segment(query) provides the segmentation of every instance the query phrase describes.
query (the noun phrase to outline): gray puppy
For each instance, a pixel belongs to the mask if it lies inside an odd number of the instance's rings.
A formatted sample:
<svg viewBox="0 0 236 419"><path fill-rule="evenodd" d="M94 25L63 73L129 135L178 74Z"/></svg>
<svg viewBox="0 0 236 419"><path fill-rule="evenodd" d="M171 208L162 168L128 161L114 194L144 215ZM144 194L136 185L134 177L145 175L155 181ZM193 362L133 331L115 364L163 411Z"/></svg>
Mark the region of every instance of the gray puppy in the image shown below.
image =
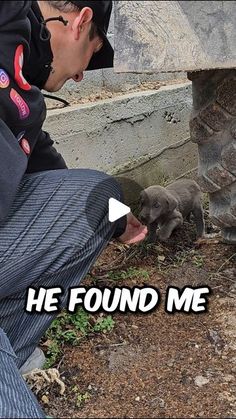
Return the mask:
<svg viewBox="0 0 236 419"><path fill-rule="evenodd" d="M181 179L172 183L165 188L157 185L150 186L141 192L140 197L140 203L141 207L140 218L142 222L148 226L149 234L149 240L154 242L157 237L162 241L166 241L171 235L174 229L175 229L183 224L183 218L190 219L191 213L194 216L198 238L204 235L205 226L204 225L203 210L201 202L201 193L200 188L195 181L187 179Z"/></svg>

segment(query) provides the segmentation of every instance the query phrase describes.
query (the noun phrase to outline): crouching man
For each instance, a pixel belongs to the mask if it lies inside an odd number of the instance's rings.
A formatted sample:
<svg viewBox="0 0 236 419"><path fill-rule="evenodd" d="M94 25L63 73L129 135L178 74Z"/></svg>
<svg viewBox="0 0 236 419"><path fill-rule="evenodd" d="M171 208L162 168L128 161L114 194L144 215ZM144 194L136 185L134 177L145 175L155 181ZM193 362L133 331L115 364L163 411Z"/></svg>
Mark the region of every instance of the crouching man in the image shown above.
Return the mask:
<svg viewBox="0 0 236 419"><path fill-rule="evenodd" d="M52 92L59 90L68 79L81 81L85 70L113 66L113 51L106 37L111 11L111 1L0 1L0 197L0 417L44 417L42 410L20 374L42 364L42 354L37 348L40 339L54 319L50 313L30 314L24 311L26 294L28 286L49 288L59 286L64 290L61 306L65 305L68 288L79 285L103 249L113 237L124 243L135 243L145 238L146 228L131 214L114 223L108 222L108 201L110 197L122 201L122 193L116 181L104 173L87 169L68 170L62 157L55 149L48 133L41 130L46 114L46 108L40 88Z"/></svg>

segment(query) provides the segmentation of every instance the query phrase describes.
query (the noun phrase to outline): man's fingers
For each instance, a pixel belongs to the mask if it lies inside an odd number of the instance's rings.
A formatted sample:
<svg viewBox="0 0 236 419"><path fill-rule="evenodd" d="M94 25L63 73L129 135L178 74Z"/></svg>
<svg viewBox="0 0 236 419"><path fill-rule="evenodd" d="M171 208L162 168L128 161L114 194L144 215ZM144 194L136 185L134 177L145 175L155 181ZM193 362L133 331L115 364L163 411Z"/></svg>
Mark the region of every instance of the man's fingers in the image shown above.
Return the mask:
<svg viewBox="0 0 236 419"><path fill-rule="evenodd" d="M136 243L143 240L147 234L147 227L140 222L131 212L127 216L127 224L125 232L117 239L123 243L128 244Z"/></svg>
<svg viewBox="0 0 236 419"><path fill-rule="evenodd" d="M126 244L131 244L136 243L140 241L144 240L147 234L147 227L143 226L142 227L135 231L134 230L132 234L130 234L130 238L125 241Z"/></svg>
<svg viewBox="0 0 236 419"><path fill-rule="evenodd" d="M127 217L127 223L133 225L131 226L138 228L136 227L142 226L142 223L131 213L129 213Z"/></svg>
<svg viewBox="0 0 236 419"><path fill-rule="evenodd" d="M139 235L127 241L126 244L132 244L137 243L145 239L146 235L147 234L141 233Z"/></svg>

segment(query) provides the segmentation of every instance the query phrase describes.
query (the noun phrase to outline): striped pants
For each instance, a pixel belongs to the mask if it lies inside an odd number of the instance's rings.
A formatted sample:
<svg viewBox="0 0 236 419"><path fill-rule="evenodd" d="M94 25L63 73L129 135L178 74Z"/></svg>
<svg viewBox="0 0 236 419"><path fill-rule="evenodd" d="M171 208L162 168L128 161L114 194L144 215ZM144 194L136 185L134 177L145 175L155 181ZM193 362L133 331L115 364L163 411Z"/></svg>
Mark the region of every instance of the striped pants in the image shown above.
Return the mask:
<svg viewBox="0 0 236 419"><path fill-rule="evenodd" d="M119 186L115 180L100 172L84 169L56 170L25 175L21 183L15 200L7 219L0 226L0 417L23 418L32 418L45 417L36 399L25 383L18 370L34 350L55 316L46 312L42 313L25 313L25 309L27 291L27 287L62 287L61 307L65 307L67 300L69 287L77 287L110 239L118 234L118 224L108 222L108 200L111 196L121 201L121 192Z"/></svg>

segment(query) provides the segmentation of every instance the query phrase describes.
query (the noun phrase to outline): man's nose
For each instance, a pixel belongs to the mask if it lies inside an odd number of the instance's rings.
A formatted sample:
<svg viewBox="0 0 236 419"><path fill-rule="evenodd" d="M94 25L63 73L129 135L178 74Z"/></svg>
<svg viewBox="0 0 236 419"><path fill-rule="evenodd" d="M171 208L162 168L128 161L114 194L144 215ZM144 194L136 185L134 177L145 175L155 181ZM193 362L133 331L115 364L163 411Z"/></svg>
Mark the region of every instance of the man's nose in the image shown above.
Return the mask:
<svg viewBox="0 0 236 419"><path fill-rule="evenodd" d="M77 74L75 78L75 81L78 82L82 81L83 79L83 72L78 74Z"/></svg>

